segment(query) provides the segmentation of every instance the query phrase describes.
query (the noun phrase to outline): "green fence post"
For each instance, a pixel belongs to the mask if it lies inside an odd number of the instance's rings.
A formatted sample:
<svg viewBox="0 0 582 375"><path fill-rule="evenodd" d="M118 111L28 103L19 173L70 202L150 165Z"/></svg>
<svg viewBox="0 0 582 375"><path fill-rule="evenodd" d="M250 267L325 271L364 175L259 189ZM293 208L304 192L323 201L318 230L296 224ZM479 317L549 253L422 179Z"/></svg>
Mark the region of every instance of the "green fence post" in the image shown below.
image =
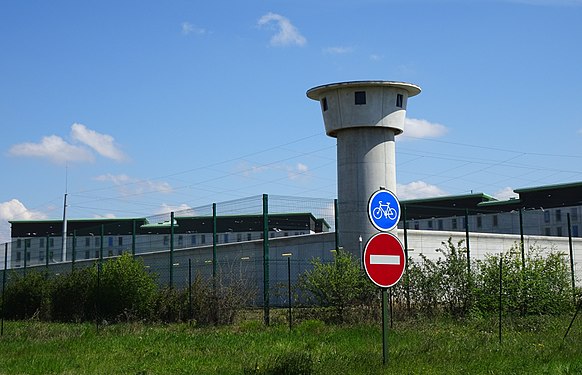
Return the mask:
<svg viewBox="0 0 582 375"><path fill-rule="evenodd" d="M335 243L336 255L338 254L340 246L339 241L339 224L338 205L338 198L334 199L334 212L335 232ZM362 254L359 255L362 256Z"/></svg>
<svg viewBox="0 0 582 375"><path fill-rule="evenodd" d="M467 274L469 282L470 282L471 274L471 264L470 253L470 249L469 222L469 218L468 209L466 209L465 212L465 232L466 240L467 260Z"/></svg>
<svg viewBox="0 0 582 375"><path fill-rule="evenodd" d="M48 234L46 237L45 256L45 263L46 273L48 276L49 268L49 245L50 237Z"/></svg>
<svg viewBox="0 0 582 375"><path fill-rule="evenodd" d="M192 318L193 320L192 313L193 313L192 306L192 265L191 258L189 258L188 261L188 310L189 312L188 319L190 326L192 323Z"/></svg>
<svg viewBox="0 0 582 375"><path fill-rule="evenodd" d="M132 257L135 257L136 249L136 220L134 219L132 219L132 250L131 248L132 253Z"/></svg>
<svg viewBox="0 0 582 375"><path fill-rule="evenodd" d="M5 305L5 291L6 281L7 265L8 243L5 243L4 262L4 266L2 282L2 307L1 305L2 311L1 325L0 332L0 336L3 336L4 330Z"/></svg>
<svg viewBox="0 0 582 375"><path fill-rule="evenodd" d="M270 309L269 272L269 230L268 207L268 194L263 194L263 278L264 300L263 302L264 306L264 324L268 326L270 324L269 307Z"/></svg>
<svg viewBox="0 0 582 375"><path fill-rule="evenodd" d="M568 234L569 240L569 252L570 258L571 278L572 288L574 300L574 303L576 303L575 279L574 259L573 258L573 244L572 235L571 220L570 213L567 213Z"/></svg>
<svg viewBox="0 0 582 375"><path fill-rule="evenodd" d="M25 278L26 277L27 271L27 254L28 250L27 243L28 242L26 238L24 240L24 266L23 270Z"/></svg>
<svg viewBox="0 0 582 375"><path fill-rule="evenodd" d="M520 234L520 246L522 262L522 270L525 270L525 249L524 238L523 217L523 208L519 208L519 214Z"/></svg>
<svg viewBox="0 0 582 375"><path fill-rule="evenodd" d="M103 250L104 244L103 246L104 240L104 226L102 223L100 226L100 238L99 257L99 263L102 263L103 259Z"/></svg>
<svg viewBox="0 0 582 375"><path fill-rule="evenodd" d="M76 233L78 231L74 230L73 233L73 242L72 246L71 263L71 271L73 271L75 270L76 252L76 240L77 242Z"/></svg>
<svg viewBox="0 0 582 375"><path fill-rule="evenodd" d="M171 212L170 219L170 254L169 252L170 257L169 268L170 266L169 273L169 286L171 290L173 287L173 275L174 253L174 212Z"/></svg>
<svg viewBox="0 0 582 375"><path fill-rule="evenodd" d="M405 204L403 207L404 237L405 257L406 258L405 269L405 278L406 300L407 311L409 314L411 309L410 294L410 278L408 266L409 265L408 256L409 258L408 251L408 233L407 212L407 208Z"/></svg>
<svg viewBox="0 0 582 375"><path fill-rule="evenodd" d="M216 288L217 265L217 210L216 203L212 203L213 225L213 232L212 265L212 271L213 285L214 291Z"/></svg>
<svg viewBox="0 0 582 375"><path fill-rule="evenodd" d="M503 256L500 252L499 271L499 296L498 307L499 311L498 324L498 330L499 342L501 345L502 339L502 290L503 286L502 271L502 262Z"/></svg>

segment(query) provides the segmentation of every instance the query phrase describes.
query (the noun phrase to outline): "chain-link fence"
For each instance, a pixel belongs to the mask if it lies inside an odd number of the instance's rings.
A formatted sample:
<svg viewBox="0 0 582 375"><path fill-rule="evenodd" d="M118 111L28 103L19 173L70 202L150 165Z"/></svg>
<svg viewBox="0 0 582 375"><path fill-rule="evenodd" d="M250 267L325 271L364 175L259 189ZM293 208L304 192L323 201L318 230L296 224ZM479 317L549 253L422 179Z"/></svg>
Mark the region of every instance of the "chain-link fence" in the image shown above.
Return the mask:
<svg viewBox="0 0 582 375"><path fill-rule="evenodd" d="M311 265L312 259L318 258L325 262L333 262L336 249L340 248L336 234L337 219L334 200L284 197L263 195L149 217L121 219L69 220L66 230L67 236L63 247L63 223L58 221L30 221L13 223L13 241L3 245L5 263L2 291L15 275L23 276L38 270L52 277L89 267L127 253L143 261L143 265L155 278L159 286L182 290L186 288L197 278L227 285L238 283L253 291L252 306L262 307L265 323L269 321L269 308L273 306L284 307L289 305L290 296L288 290ZM403 216L398 234L410 259L419 260L421 254L428 259L436 259L442 255L438 250L450 238L454 242L463 241L466 253L467 269L471 271L471 264L491 254L513 251L525 257L529 248L536 247L543 251L562 251L569 264L573 290L579 283L581 255L579 251L582 241L579 237L580 207L527 210L522 209L506 212L460 209L456 211L435 206L422 208L432 214L416 217L411 213Z"/></svg>

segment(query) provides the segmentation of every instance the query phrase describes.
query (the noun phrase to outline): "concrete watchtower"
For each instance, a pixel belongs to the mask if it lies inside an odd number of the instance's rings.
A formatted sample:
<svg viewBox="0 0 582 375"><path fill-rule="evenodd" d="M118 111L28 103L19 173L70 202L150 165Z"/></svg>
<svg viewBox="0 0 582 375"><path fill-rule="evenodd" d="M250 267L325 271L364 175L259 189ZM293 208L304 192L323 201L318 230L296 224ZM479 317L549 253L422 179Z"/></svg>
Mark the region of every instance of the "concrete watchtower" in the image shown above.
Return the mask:
<svg viewBox="0 0 582 375"><path fill-rule="evenodd" d="M408 98L419 94L421 90L418 86L408 83L384 81L355 81L353 82L335 83L314 87L306 92L309 98L320 102L327 136L337 137L338 210L339 224L339 243L344 249L361 258L359 237L361 236L364 244L377 231L369 221L367 214L368 198L382 186L396 193L395 136L403 132L404 123Z"/></svg>

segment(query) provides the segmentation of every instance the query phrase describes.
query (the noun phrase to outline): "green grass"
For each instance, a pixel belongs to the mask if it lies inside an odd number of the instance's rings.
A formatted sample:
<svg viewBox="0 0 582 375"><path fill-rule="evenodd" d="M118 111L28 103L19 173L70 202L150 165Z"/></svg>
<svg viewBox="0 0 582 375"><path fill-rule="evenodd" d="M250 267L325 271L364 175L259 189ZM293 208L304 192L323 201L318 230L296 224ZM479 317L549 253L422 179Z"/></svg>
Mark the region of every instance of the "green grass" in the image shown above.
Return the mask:
<svg viewBox="0 0 582 375"><path fill-rule="evenodd" d="M389 364L382 366L382 344L380 327L367 325L345 326L328 326L318 321L305 321L290 331L284 324L266 328L257 321L247 321L231 327L209 328L193 328L186 325L168 325L121 324L102 327L97 333L94 324L62 324L33 322L6 322L4 335L0 339L0 374L271 374L311 372L319 374L582 374L582 316L579 316L566 340L562 339L571 317L553 318L543 317L506 321L502 345L498 342L496 321L483 319L462 323L446 321L416 321L396 322L389 336Z"/></svg>

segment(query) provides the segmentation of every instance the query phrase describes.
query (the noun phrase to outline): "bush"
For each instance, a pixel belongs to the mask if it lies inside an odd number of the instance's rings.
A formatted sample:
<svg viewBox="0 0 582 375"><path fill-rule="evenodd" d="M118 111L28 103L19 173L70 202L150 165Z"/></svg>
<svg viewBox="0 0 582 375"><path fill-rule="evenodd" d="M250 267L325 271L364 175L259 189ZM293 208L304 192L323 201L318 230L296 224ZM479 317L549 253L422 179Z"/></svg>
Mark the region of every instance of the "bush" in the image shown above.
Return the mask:
<svg viewBox="0 0 582 375"><path fill-rule="evenodd" d="M50 291L50 283L46 278L45 274L37 272L28 272L25 277L13 271L9 284L7 283L4 295L4 317L8 319L26 319L33 318L48 319L50 307L49 295Z"/></svg>
<svg viewBox="0 0 582 375"><path fill-rule="evenodd" d="M570 273L565 254L554 251L550 251L543 255L544 249L534 246L527 250L525 267L522 263L521 255L517 245L504 254L487 256L485 260L478 262L479 278L475 286L476 302L476 307L483 312L498 312L499 284L499 266L500 256L502 260L502 281L503 285L502 304L504 311L512 313L543 315L541 314L558 314L568 312L573 306Z"/></svg>
<svg viewBox="0 0 582 375"><path fill-rule="evenodd" d="M68 274L62 275L52 280L52 286L50 295L51 305L51 315L53 320L65 322L78 322L95 319L95 302L97 283L96 268L92 268L78 269Z"/></svg>
<svg viewBox="0 0 582 375"><path fill-rule="evenodd" d="M355 259L351 254L342 251L337 253L334 263L324 263L319 259L315 259L312 263L313 269L309 270L302 274L299 280L299 287L308 292L310 300L313 300L321 306L327 306L332 308L334 320L342 324L345 320L345 310L352 306L370 306L377 302L379 294L379 289L370 281L361 267L359 260Z"/></svg>
<svg viewBox="0 0 582 375"><path fill-rule="evenodd" d="M148 318L152 315L156 294L157 286L154 277L146 271L142 259L135 259L130 255L126 253L118 258L109 260L103 264L98 288L96 294L98 308L97 313L99 318L114 321L144 319Z"/></svg>

